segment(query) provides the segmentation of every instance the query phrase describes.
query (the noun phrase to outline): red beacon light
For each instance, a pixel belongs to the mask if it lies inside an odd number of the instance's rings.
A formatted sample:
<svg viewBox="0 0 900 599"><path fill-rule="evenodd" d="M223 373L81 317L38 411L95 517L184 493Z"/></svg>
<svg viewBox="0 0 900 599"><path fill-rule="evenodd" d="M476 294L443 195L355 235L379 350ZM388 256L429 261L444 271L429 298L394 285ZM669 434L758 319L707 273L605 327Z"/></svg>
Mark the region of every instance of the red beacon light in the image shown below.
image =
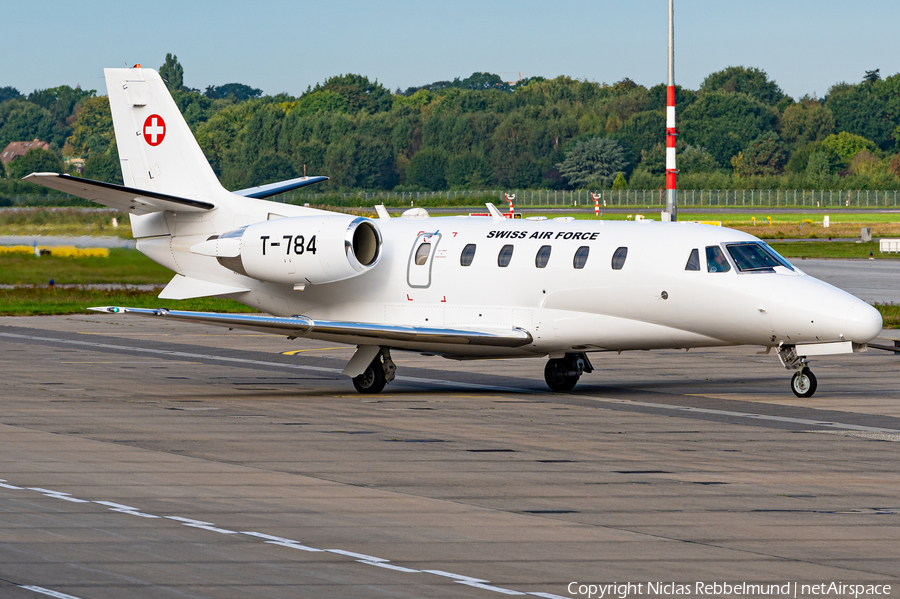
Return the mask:
<svg viewBox="0 0 900 599"><path fill-rule="evenodd" d="M141 64L138 63L133 66L133 68L142 68Z"/></svg>

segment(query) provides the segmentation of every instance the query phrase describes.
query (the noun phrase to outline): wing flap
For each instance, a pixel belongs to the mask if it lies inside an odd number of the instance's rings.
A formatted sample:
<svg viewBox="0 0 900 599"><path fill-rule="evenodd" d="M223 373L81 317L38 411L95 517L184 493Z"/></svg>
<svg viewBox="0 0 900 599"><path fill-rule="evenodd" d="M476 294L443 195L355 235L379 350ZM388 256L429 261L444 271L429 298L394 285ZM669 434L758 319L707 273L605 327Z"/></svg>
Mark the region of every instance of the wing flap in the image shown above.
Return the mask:
<svg viewBox="0 0 900 599"><path fill-rule="evenodd" d="M129 314L141 316L160 317L190 322L245 329L294 337L311 336L327 336L334 340L346 339L346 343L367 343L375 345L390 345L393 341L407 345L420 344L444 344L504 347L520 347L533 342L531 334L520 328L481 330L419 327L336 321L314 320L301 315L287 318L265 315L231 314L107 306L90 308L95 311L116 314Z"/></svg>
<svg viewBox="0 0 900 599"><path fill-rule="evenodd" d="M64 174L52 173L33 173L23 178L28 182L67 193L136 215L141 215L164 211L201 212L215 209L215 204L209 202L178 197L145 190L141 190L104 182L83 179Z"/></svg>

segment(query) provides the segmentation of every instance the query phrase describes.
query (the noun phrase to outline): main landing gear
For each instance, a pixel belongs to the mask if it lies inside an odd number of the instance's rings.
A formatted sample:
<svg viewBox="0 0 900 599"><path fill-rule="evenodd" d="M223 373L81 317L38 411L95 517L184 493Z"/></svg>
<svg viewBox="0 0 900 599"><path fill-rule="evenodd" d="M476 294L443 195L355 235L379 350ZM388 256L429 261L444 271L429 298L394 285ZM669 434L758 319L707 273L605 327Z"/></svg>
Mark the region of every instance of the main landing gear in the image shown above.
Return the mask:
<svg viewBox="0 0 900 599"><path fill-rule="evenodd" d="M375 394L380 393L388 382L392 381L395 377L396 366L390 357L390 348L381 348L380 352L361 374L352 378L353 385L359 393L366 394Z"/></svg>
<svg viewBox="0 0 900 599"><path fill-rule="evenodd" d="M797 397L806 398L811 397L815 392L817 388L817 379L808 366L808 361L805 357L797 355L795 346L782 346L778 348L780 360L786 369L795 371L792 377L790 386L792 391Z"/></svg>
<svg viewBox="0 0 900 599"><path fill-rule="evenodd" d="M567 354L562 358L558 358L550 359L546 364L544 372L545 380L550 389L554 391L561 392L568 391L574 388L583 372L592 372L593 368L586 354L584 353Z"/></svg>

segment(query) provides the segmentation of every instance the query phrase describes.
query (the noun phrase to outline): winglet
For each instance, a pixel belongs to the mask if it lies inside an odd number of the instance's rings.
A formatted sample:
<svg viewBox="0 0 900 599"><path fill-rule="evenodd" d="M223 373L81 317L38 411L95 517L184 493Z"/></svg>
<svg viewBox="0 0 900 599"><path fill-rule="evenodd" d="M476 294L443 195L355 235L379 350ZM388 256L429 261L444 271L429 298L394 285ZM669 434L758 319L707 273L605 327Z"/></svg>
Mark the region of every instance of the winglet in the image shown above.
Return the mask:
<svg viewBox="0 0 900 599"><path fill-rule="evenodd" d="M380 219L390 219L391 217L385 206L383 204L379 204L375 206L376 212Z"/></svg>
<svg viewBox="0 0 900 599"><path fill-rule="evenodd" d="M506 218L493 203L487 203L486 205L491 215L495 221L499 220L503 220Z"/></svg>

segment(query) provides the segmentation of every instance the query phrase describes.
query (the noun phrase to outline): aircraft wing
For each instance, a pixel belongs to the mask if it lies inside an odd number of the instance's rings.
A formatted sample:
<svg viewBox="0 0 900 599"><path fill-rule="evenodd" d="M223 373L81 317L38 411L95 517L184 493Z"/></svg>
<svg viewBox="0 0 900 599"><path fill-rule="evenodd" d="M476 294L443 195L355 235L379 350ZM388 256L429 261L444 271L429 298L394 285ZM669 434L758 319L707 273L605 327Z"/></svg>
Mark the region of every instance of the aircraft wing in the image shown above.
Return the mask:
<svg viewBox="0 0 900 599"><path fill-rule="evenodd" d="M334 321L315 320L302 316L284 318L265 315L232 314L107 306L90 308L95 311L116 314L129 314L178 320L196 323L231 327L295 337L300 337L312 334L327 335L340 342L341 337L351 344L361 343L368 339L374 344L388 345L391 341L404 343L455 344L508 347L518 347L532 343L531 333L519 328L488 330L435 328Z"/></svg>
<svg viewBox="0 0 900 599"><path fill-rule="evenodd" d="M83 179L64 174L52 173L33 173L23 178L28 182L71 194L113 208L138 215L164 211L199 212L211 210L217 207L213 203L174 196L145 190L141 190L104 182Z"/></svg>
<svg viewBox="0 0 900 599"><path fill-rule="evenodd" d="M315 176L313 177L302 177L236 191L232 192L239 196L261 199L330 179L325 176Z"/></svg>

